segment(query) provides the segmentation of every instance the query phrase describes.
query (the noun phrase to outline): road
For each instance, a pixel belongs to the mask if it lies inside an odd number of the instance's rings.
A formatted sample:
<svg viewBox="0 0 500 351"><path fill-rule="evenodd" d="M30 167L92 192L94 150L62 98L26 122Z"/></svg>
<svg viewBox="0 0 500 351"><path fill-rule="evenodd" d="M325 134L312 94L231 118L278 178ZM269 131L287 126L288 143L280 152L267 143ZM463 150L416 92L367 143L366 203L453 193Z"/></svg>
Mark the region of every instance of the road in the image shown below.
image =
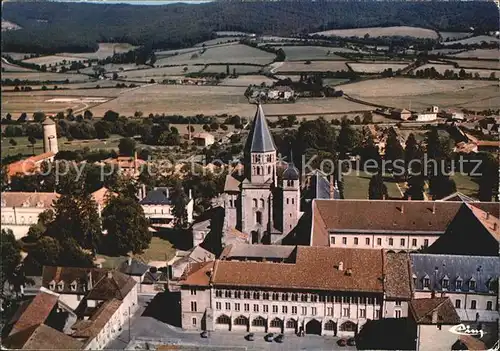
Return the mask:
<svg viewBox="0 0 500 351"><path fill-rule="evenodd" d="M168 344L182 345L191 348L199 348L205 350L274 350L355 350L355 347L343 347L337 346L338 337L324 337L313 335L307 335L303 337L298 337L294 335L286 335L283 343L269 342L264 341L264 333L255 333L255 341L248 341L244 338L247 333L239 332L212 332L209 338L205 339L201 338L199 332L185 331L179 328L165 323L153 317L143 315L147 305L152 301L152 296L139 295L139 308L136 314L132 317L130 335L127 323L123 328L123 332L105 348L118 350L129 349L147 349L149 345ZM162 312L168 315L168 308Z"/></svg>

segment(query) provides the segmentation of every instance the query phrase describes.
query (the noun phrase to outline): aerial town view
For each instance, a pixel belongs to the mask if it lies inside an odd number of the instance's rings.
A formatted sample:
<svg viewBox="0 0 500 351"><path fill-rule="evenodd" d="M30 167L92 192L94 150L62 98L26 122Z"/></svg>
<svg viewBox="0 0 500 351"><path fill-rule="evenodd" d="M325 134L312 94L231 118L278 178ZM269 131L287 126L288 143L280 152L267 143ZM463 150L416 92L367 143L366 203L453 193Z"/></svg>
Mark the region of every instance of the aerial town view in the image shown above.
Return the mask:
<svg viewBox="0 0 500 351"><path fill-rule="evenodd" d="M407 350L499 350L500 204L499 178L500 138L500 6L498 1L184 0L5 0L1 6L1 283L0 344L2 350Z"/></svg>

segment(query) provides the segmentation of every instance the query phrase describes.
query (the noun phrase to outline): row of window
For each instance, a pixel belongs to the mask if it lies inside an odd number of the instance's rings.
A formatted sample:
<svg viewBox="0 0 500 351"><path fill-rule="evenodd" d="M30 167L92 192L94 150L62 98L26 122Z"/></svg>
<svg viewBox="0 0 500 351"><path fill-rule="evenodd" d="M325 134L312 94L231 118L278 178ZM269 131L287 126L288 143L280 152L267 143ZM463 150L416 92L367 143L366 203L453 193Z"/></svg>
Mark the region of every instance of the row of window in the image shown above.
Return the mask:
<svg viewBox="0 0 500 351"><path fill-rule="evenodd" d="M470 309L477 309L477 301L475 300L471 300L470 303ZM462 308L462 300L458 299L456 300L455 301L455 308L459 308L458 309ZM492 310L493 308L493 302L491 301L487 301L486 306L486 310ZM464 306L465 308L467 307L465 306Z"/></svg>
<svg viewBox="0 0 500 351"><path fill-rule="evenodd" d="M343 317L351 317L351 309L348 307L343 307L341 315ZM304 306L300 306L300 315L308 315L308 307ZM358 318L366 318L366 308L360 308ZM326 316L334 316L334 308L329 306L326 310ZM252 312L257 313L261 312L261 306L257 304L253 304ZM250 303L243 303L243 312L250 312ZM276 314L280 312L279 305L272 305L272 313ZM317 315L317 307L309 307L310 311L309 314L314 316ZM290 310L292 314L297 315L299 310L297 306L291 306ZM234 303L234 307L233 310L237 312L241 311L241 303ZM288 306L283 305L281 307L281 314L288 314ZM269 313L269 305L262 305L262 313ZM224 305L226 311L231 311L231 303L227 302ZM216 310L222 310L222 302L216 302ZM196 313L196 302L191 302L191 310ZM380 316L380 310L376 310L376 315L378 319ZM399 309L399 315L401 312Z"/></svg>
<svg viewBox="0 0 500 351"><path fill-rule="evenodd" d="M441 280L441 285L442 289L446 290L450 289L450 283L449 278L445 277ZM475 291L476 287L477 287L475 279L473 277L469 280L468 285L468 289L471 291ZM424 290L425 289L430 289L430 277L426 275L422 280ZM463 279L459 278L458 277L455 281L455 290L462 290L463 286ZM413 275L413 282L416 287L417 281L417 277ZM490 287L491 291L494 287Z"/></svg>
<svg viewBox="0 0 500 351"><path fill-rule="evenodd" d="M20 224L36 224L38 220L38 218L36 217L29 216L27 222L24 216L20 216L18 222ZM5 224L13 224L14 222L14 217L9 215L7 223L5 216L2 216L1 218L1 222Z"/></svg>
<svg viewBox="0 0 500 351"><path fill-rule="evenodd" d="M400 246L402 247L406 247L406 239L402 238L401 240L400 238ZM418 244L417 239L412 239L412 243L411 246L415 248L417 248L418 247L417 242ZM330 242L331 246L336 244L336 239L333 235L330 238ZM347 246L348 242L348 238L346 237L342 237L342 244ZM359 245L359 238L354 236L353 240L353 244L355 245ZM389 237L388 241L388 245L390 246L394 246L394 239ZM377 238L376 241L376 245L378 246L382 246L382 238ZM365 238L365 245L370 246L371 244L371 239L369 238ZM429 241L428 239L424 239L424 247L428 247L429 245Z"/></svg>
<svg viewBox="0 0 500 351"><path fill-rule="evenodd" d="M265 173L266 167L260 166L253 166L252 169L252 174L255 175L271 175L272 173L272 168L271 166L267 166L267 174L266 171Z"/></svg>
<svg viewBox="0 0 500 351"><path fill-rule="evenodd" d="M253 200L252 198L252 204L253 208L265 208L265 201L266 200L262 199L257 200L259 199L254 198Z"/></svg>
<svg viewBox="0 0 500 351"><path fill-rule="evenodd" d="M215 298L235 298L239 299L241 298L245 299L283 301L291 301L296 302L300 300L302 302L328 302L362 304L379 304L379 297L350 296L330 295L322 295L302 293L281 293L259 292L242 291L238 290L234 291L230 290L215 290ZM191 294L194 295L196 291L191 290Z"/></svg>
<svg viewBox="0 0 500 351"><path fill-rule="evenodd" d="M295 204L295 198L292 197L290 198L287 197L286 199L286 203L287 205L290 204L290 201L292 205Z"/></svg>
<svg viewBox="0 0 500 351"><path fill-rule="evenodd" d="M266 155L265 154L265 158L261 156L263 155L258 154L254 154L252 155L253 163L259 163L263 160L265 159L265 162L269 163L274 162L274 158L272 154Z"/></svg>

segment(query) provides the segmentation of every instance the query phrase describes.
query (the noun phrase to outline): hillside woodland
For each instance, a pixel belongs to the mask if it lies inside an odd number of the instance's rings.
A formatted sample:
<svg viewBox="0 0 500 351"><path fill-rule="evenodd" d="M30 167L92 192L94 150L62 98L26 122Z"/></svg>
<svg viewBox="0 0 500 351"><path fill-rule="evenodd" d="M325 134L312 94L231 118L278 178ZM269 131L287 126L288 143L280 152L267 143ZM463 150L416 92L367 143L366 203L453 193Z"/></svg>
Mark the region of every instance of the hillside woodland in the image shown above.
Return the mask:
<svg viewBox="0 0 500 351"><path fill-rule="evenodd" d="M123 42L147 47L151 49L187 47L215 36L215 31L240 31L261 34L286 35L297 35L332 29L380 26L414 26L447 31L469 31L472 26L478 33L497 30L499 18L498 11L494 2L349 2L300 0L296 1L259 2L222 1L200 4L175 4L160 6L144 6L120 4L97 4L46 2L7 2L3 4L2 18L16 24L23 29L2 33L3 51L47 53L68 52L86 52L97 51L97 42Z"/></svg>

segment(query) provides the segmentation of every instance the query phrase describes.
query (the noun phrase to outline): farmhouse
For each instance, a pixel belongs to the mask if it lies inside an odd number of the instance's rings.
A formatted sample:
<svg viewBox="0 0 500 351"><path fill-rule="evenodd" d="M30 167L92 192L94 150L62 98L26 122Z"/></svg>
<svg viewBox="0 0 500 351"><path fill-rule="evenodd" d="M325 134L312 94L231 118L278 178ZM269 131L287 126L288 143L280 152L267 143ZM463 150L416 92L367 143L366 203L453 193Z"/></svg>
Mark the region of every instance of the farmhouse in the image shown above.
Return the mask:
<svg viewBox="0 0 500 351"><path fill-rule="evenodd" d="M308 334L346 336L354 336L369 319L375 320L387 317L405 317L411 295L411 283L407 256L388 253L382 250L369 250L289 246L259 245L232 245L225 248L221 259L192 265L185 273L181 285L181 300L182 328L187 329L196 329L286 333L304 332Z"/></svg>
<svg viewBox="0 0 500 351"><path fill-rule="evenodd" d="M421 122L433 121L437 119L437 115L439 111L439 110L438 106L432 106L431 108L427 109L427 111L419 113L417 113L416 120L416 121Z"/></svg>
<svg viewBox="0 0 500 351"><path fill-rule="evenodd" d="M267 98L271 100L282 99L287 100L293 97L294 93L293 89L292 89L288 86L276 86L274 87L269 89L267 93Z"/></svg>
<svg viewBox="0 0 500 351"><path fill-rule="evenodd" d="M410 111L406 109L394 109L393 111L392 109L391 116L394 118L400 120L407 120L411 118L411 111Z"/></svg>
<svg viewBox="0 0 500 351"><path fill-rule="evenodd" d="M198 132L200 133L195 133L192 138L195 145L205 147L214 144L215 140L214 136L212 134L205 132Z"/></svg>
<svg viewBox="0 0 500 351"><path fill-rule="evenodd" d="M122 174L126 176L133 177L138 177L140 174L142 168L147 162L137 157L137 151L133 157L127 156L119 156L115 158L109 158L102 161L102 163L111 166L114 170L118 170Z"/></svg>

